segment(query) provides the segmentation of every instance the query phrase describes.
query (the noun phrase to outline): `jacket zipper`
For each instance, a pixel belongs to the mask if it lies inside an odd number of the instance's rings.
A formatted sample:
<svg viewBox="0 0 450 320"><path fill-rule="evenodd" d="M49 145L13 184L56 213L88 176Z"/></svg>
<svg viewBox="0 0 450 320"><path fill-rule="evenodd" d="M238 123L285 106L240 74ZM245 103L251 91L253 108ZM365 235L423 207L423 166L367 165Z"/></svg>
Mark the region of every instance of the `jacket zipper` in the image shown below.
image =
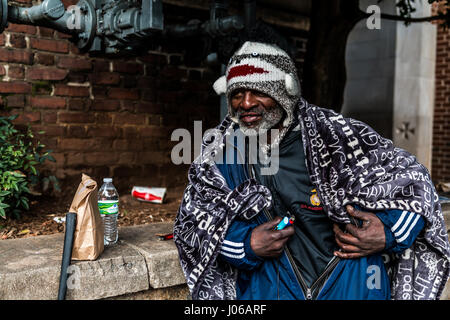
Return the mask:
<svg viewBox="0 0 450 320"><path fill-rule="evenodd" d="M307 300L313 300L313 295L312 293L315 288L320 282L338 263L341 260L336 256L332 258L325 269L314 282L309 288L307 284L297 267L295 263L288 247L286 247L285 250L288 261L296 277L296 279L303 292L303 294ZM253 166L250 165L248 161L247 161L247 171L251 178L255 178L253 174ZM273 218L269 211L265 207L263 210L266 217L270 222ZM246 153L246 155L246 161L248 158Z"/></svg>

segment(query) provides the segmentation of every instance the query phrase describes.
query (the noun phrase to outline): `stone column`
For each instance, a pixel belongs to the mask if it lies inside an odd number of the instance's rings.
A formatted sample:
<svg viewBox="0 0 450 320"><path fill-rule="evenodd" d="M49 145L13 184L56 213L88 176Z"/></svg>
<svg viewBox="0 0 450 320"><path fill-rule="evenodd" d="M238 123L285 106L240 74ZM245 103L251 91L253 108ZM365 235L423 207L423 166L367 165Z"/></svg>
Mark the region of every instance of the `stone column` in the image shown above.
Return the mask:
<svg viewBox="0 0 450 320"><path fill-rule="evenodd" d="M427 22L421 23L416 23L405 26L403 22L381 20L381 28L370 30L363 19L355 28L350 35L348 40L346 57L347 69L347 81L342 112L345 116L356 118L367 123L385 137L393 140L394 144L416 155L419 161L431 171L431 155L434 101L434 81L436 38L436 26ZM417 10L413 16L430 16L432 7L425 1L415 3ZM385 1L380 3L381 12L390 13L396 13L395 3ZM377 4L376 0L361 1L361 10L365 11L370 4Z"/></svg>
<svg viewBox="0 0 450 320"><path fill-rule="evenodd" d="M417 156L419 161L431 171L432 137L433 124L435 73L436 41L437 26L427 22L417 23L406 26L402 23L397 23L396 36L396 58L394 88L393 143ZM431 16L431 6L425 1L417 2L417 11L415 16Z"/></svg>

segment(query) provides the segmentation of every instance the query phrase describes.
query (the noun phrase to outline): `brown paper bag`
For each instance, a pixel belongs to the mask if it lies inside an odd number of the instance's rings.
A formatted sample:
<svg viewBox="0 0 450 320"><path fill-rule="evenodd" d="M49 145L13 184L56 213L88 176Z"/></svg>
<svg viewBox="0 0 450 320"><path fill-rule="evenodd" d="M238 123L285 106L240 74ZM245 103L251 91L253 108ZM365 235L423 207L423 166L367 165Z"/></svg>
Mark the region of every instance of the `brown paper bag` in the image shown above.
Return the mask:
<svg viewBox="0 0 450 320"><path fill-rule="evenodd" d="M98 193L97 183L86 174L82 174L82 180L78 188L70 207L70 212L77 213L77 219L72 252L72 260L95 260L104 251L104 231L103 224L98 207L97 201Z"/></svg>

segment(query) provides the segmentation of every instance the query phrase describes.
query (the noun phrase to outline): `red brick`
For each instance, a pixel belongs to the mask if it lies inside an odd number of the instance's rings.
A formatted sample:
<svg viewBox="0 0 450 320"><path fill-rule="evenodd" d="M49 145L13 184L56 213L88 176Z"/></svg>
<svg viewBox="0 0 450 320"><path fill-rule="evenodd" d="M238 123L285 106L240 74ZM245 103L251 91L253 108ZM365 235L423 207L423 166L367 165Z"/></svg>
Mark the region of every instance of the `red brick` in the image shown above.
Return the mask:
<svg viewBox="0 0 450 320"><path fill-rule="evenodd" d="M89 108L90 102L89 100L83 99L69 99L68 104L68 110L79 111L86 110Z"/></svg>
<svg viewBox="0 0 450 320"><path fill-rule="evenodd" d="M65 98L56 97L42 96L33 96L35 97L31 97L31 106L33 107L37 107L47 109L60 109L65 108L66 104Z"/></svg>
<svg viewBox="0 0 450 320"><path fill-rule="evenodd" d="M62 84L56 84L55 87L55 92L54 94L58 96L62 96L83 97L88 97L89 95L89 89L88 87L78 86L70 86Z"/></svg>
<svg viewBox="0 0 450 320"><path fill-rule="evenodd" d="M143 62L149 63L157 65L163 65L167 64L167 57L166 55L158 54L151 54L153 53L145 55L139 57L138 60L142 61Z"/></svg>
<svg viewBox="0 0 450 320"><path fill-rule="evenodd" d="M52 67L31 67L33 68L28 68L27 73L27 79L32 80L52 80L57 81L64 80L68 73L68 70L65 70Z"/></svg>
<svg viewBox="0 0 450 320"><path fill-rule="evenodd" d="M17 50L2 48L0 48L0 61L3 61L13 63L18 63L27 64L29 65L33 63L33 53L29 51L21 50Z"/></svg>
<svg viewBox="0 0 450 320"><path fill-rule="evenodd" d="M19 115L14 121L14 123L19 123L17 124L25 123L23 124L34 123L39 122L41 120L41 116L40 112L24 112L20 114Z"/></svg>
<svg viewBox="0 0 450 320"><path fill-rule="evenodd" d="M73 138L82 138L86 137L86 130L84 126L76 125L69 125L67 129L67 136Z"/></svg>
<svg viewBox="0 0 450 320"><path fill-rule="evenodd" d="M108 92L108 97L115 99L135 100L139 100L139 91L136 89L115 88L114 88L110 88Z"/></svg>
<svg viewBox="0 0 450 320"><path fill-rule="evenodd" d="M93 151L104 151L112 148L112 143L111 139L99 138L91 138L87 139L75 138L59 138L58 149L61 150L65 150L84 151L88 150Z"/></svg>
<svg viewBox="0 0 450 320"><path fill-rule="evenodd" d="M167 128L156 126L148 126L140 129L140 135L143 137L149 137L166 138L170 138L171 134Z"/></svg>
<svg viewBox="0 0 450 320"><path fill-rule="evenodd" d="M99 99L98 100L94 100L91 107L93 109L91 110L102 111L115 111L119 109L120 105L119 101L117 100L112 100L106 99L108 100Z"/></svg>
<svg viewBox="0 0 450 320"><path fill-rule="evenodd" d="M10 78L17 79L23 79L24 77L24 70L23 66L17 65L10 65L8 69L8 75Z"/></svg>
<svg viewBox="0 0 450 320"><path fill-rule="evenodd" d="M45 132L41 135L48 136L56 137L65 135L65 128L64 126L52 125L48 125L42 126L44 125L33 125L32 128L33 132L35 132L35 134L39 134L40 130Z"/></svg>
<svg viewBox="0 0 450 320"><path fill-rule="evenodd" d="M137 139L118 139L113 141L113 150L126 151L139 151L143 149L143 142Z"/></svg>
<svg viewBox="0 0 450 320"><path fill-rule="evenodd" d="M47 124L55 124L57 121L57 113L53 111L51 112L43 112L42 117L43 122Z"/></svg>
<svg viewBox="0 0 450 320"><path fill-rule="evenodd" d="M126 62L118 60L114 61L113 62L113 71L115 72L133 74L142 74L145 67L141 64L133 62Z"/></svg>
<svg viewBox="0 0 450 320"><path fill-rule="evenodd" d="M100 151L96 152L93 152L85 153L84 157L86 165L113 165L117 163L118 161L118 157L117 153L110 153L112 152L107 153Z"/></svg>
<svg viewBox="0 0 450 320"><path fill-rule="evenodd" d="M98 124L111 124L112 122L112 118L113 118L111 114L110 113L102 112L100 113L96 113L95 116L95 122Z"/></svg>
<svg viewBox="0 0 450 320"><path fill-rule="evenodd" d="M177 67L173 66L165 66L160 72L160 74L164 79L175 80L185 79L187 76L187 70L185 69L181 69Z"/></svg>
<svg viewBox="0 0 450 320"><path fill-rule="evenodd" d="M58 121L61 123L91 123L95 121L95 117L91 114L86 113L82 112L59 112L58 117Z"/></svg>
<svg viewBox="0 0 450 320"><path fill-rule="evenodd" d="M35 33L36 35L36 30L37 30L35 26L27 25L23 24L19 24L9 23L8 26L9 27L5 29L5 31L12 32L25 33L34 35Z"/></svg>
<svg viewBox="0 0 450 320"><path fill-rule="evenodd" d="M17 48L26 48L26 43L25 38L23 35L17 34L10 34L10 40L9 40L12 47Z"/></svg>
<svg viewBox="0 0 450 320"><path fill-rule="evenodd" d="M55 30L53 29L48 28L40 26L38 27L39 31L39 35L42 37L53 37Z"/></svg>
<svg viewBox="0 0 450 320"><path fill-rule="evenodd" d="M148 123L149 125L153 125L160 126L162 122L162 116L160 115L148 115Z"/></svg>
<svg viewBox="0 0 450 320"><path fill-rule="evenodd" d="M65 40L42 39L40 38L31 38L30 45L31 43L31 48L40 50L47 51L62 53L67 53L69 50L69 45L67 41Z"/></svg>
<svg viewBox="0 0 450 320"><path fill-rule="evenodd" d="M84 71L93 69L92 68L92 63L90 60L71 57L60 57L58 62L57 65L58 67L73 70L79 71L84 70Z"/></svg>
<svg viewBox="0 0 450 320"><path fill-rule="evenodd" d="M120 165L129 165L135 162L135 152L120 152L119 154L119 158L117 162Z"/></svg>
<svg viewBox="0 0 450 320"><path fill-rule="evenodd" d="M4 66L1 64L0 65L0 76L2 76L6 74L6 70Z"/></svg>
<svg viewBox="0 0 450 320"><path fill-rule="evenodd" d="M96 85L92 86L92 93L94 97L94 99L105 99L109 98L107 96L108 87L102 86L94 86Z"/></svg>
<svg viewBox="0 0 450 320"><path fill-rule="evenodd" d="M31 86L29 83L23 82L0 82L0 93L31 93Z"/></svg>
<svg viewBox="0 0 450 320"><path fill-rule="evenodd" d="M117 138L121 136L121 130L119 127L115 126L107 125L103 125L105 126L88 126L87 131L87 136L90 137L106 137Z"/></svg>
<svg viewBox="0 0 450 320"><path fill-rule="evenodd" d="M58 145L58 149L61 150L85 150L92 146L92 140L88 139L72 138L61 138L59 141Z"/></svg>
<svg viewBox="0 0 450 320"><path fill-rule="evenodd" d="M114 119L114 124L135 124L133 125L145 124L146 119L144 118L146 117L140 114L124 113L117 113Z"/></svg>
<svg viewBox="0 0 450 320"><path fill-rule="evenodd" d="M122 127L122 136L125 138L137 138L138 136L138 127L132 126L126 126Z"/></svg>
<svg viewBox="0 0 450 320"><path fill-rule="evenodd" d="M70 34L66 34L58 31L56 31L57 38L60 39L70 39L72 36Z"/></svg>
<svg viewBox="0 0 450 320"><path fill-rule="evenodd" d="M66 163L68 166L72 166L85 165L84 158L84 153L82 152L68 152L66 158Z"/></svg>
<svg viewBox="0 0 450 320"><path fill-rule="evenodd" d="M36 53L34 59L35 59L35 63L41 64L49 66L54 64L54 55L50 54L43 53L39 52L40 53Z"/></svg>
<svg viewBox="0 0 450 320"><path fill-rule="evenodd" d="M108 72L96 72L90 75L93 84L102 85L116 85L120 83L120 75L116 73Z"/></svg>
<svg viewBox="0 0 450 320"><path fill-rule="evenodd" d="M93 65L94 71L99 72L109 72L110 70L110 62L107 60L103 60L95 59L91 62L93 62Z"/></svg>
<svg viewBox="0 0 450 320"><path fill-rule="evenodd" d="M142 113L159 114L163 113L164 109L162 104L157 103L145 102L139 102L137 105L137 112Z"/></svg>
<svg viewBox="0 0 450 320"><path fill-rule="evenodd" d="M149 151L147 152L139 152L137 156L137 159L138 157L140 163L145 164L160 164L169 163L171 160L170 155L167 154L167 151Z"/></svg>
<svg viewBox="0 0 450 320"><path fill-rule="evenodd" d="M10 96L6 97L8 107L14 107L18 108L21 107L21 108L25 107L25 95L21 94L15 94L11 95L8 95Z"/></svg>

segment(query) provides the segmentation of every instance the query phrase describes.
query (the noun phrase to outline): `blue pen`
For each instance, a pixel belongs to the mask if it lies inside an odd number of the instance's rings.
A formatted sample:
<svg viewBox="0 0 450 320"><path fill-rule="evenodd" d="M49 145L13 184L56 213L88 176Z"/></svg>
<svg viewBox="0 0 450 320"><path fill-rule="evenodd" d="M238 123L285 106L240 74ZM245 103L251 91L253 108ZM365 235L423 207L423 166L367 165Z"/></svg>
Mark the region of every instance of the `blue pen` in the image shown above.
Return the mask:
<svg viewBox="0 0 450 320"><path fill-rule="evenodd" d="M294 216L289 217L285 216L275 228L275 230L281 230L285 228L286 226L294 224L295 218Z"/></svg>

